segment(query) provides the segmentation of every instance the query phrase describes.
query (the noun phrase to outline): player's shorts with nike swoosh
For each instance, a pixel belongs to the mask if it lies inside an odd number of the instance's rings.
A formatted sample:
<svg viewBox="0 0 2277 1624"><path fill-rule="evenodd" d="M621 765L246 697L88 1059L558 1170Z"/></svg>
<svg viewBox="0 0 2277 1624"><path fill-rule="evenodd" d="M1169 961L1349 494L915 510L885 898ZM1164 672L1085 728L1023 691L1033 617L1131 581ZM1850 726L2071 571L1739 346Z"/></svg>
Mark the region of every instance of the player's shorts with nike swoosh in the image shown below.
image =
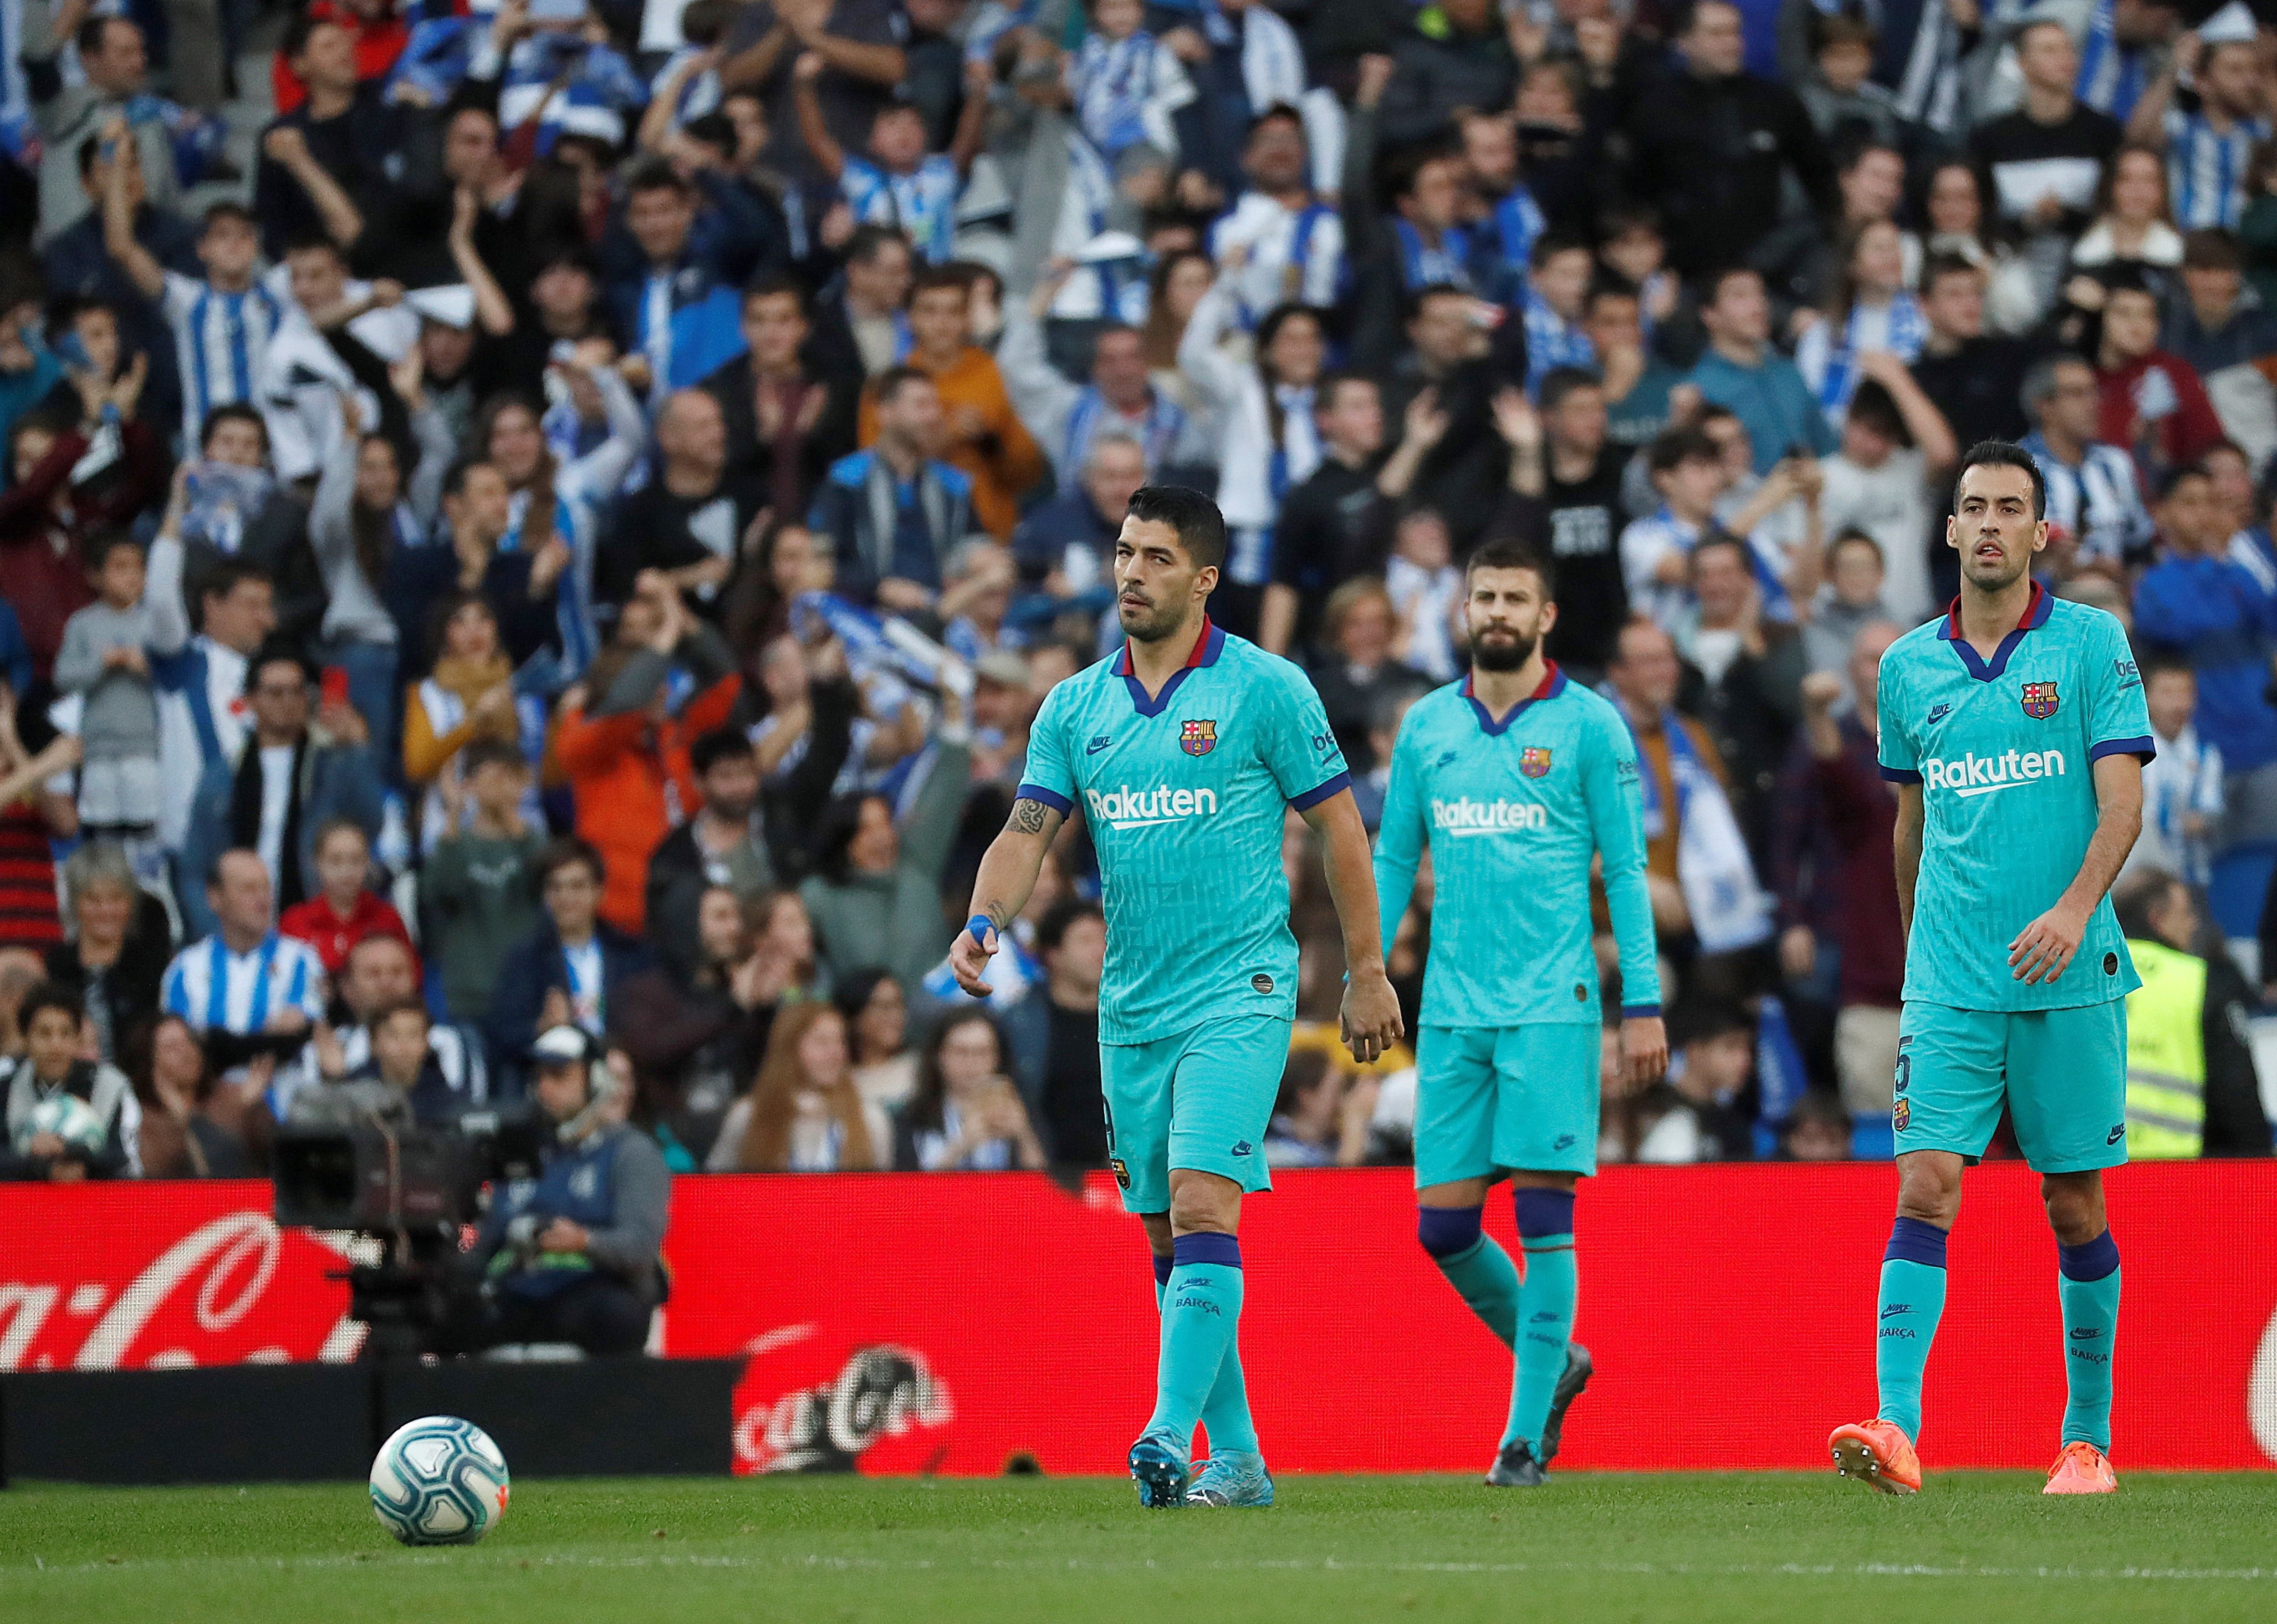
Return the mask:
<svg viewBox="0 0 2277 1624"><path fill-rule="evenodd" d="M1100 1045L1110 1162L1128 1211L1165 1213L1170 1206L1169 1172L1179 1167L1224 1176L1249 1193L1271 1188L1264 1142L1289 1056L1293 1021L1277 1016L1252 1014L1210 1021L1169 1036L1137 1044Z"/></svg>
<svg viewBox="0 0 2277 1624"><path fill-rule="evenodd" d="M2004 1104L2011 1115L2018 1148L2031 1168L2044 1173L2073 1172L2126 1163L2127 1001L2117 998L2077 1007L2001 1012L1972 1011L1918 1000L1906 1002L1901 1014L1892 1110L1897 1153L1941 1150L1974 1160L1982 1156L1999 1125Z"/></svg>

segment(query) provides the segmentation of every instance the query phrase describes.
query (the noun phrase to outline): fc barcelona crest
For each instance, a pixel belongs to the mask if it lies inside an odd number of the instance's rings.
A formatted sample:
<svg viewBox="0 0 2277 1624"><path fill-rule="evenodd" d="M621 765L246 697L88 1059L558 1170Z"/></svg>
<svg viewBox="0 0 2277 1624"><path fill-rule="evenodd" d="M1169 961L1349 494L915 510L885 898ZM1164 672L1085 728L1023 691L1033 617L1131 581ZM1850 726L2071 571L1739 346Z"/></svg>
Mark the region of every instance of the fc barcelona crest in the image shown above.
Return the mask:
<svg viewBox="0 0 2277 1624"><path fill-rule="evenodd" d="M1546 775L1551 765L1552 753L1549 748L1537 747L1524 747L1521 755L1519 767L1522 775L1529 778L1539 778Z"/></svg>
<svg viewBox="0 0 2277 1624"><path fill-rule="evenodd" d="M2021 697L2021 707L2026 715L2035 719L2044 720L2054 716L2059 707L2058 684L2051 681L2023 684Z"/></svg>
<svg viewBox="0 0 2277 1624"><path fill-rule="evenodd" d="M1184 752L1192 756L1200 756L1213 750L1217 741L1215 719L1186 719L1182 723L1181 747Z"/></svg>

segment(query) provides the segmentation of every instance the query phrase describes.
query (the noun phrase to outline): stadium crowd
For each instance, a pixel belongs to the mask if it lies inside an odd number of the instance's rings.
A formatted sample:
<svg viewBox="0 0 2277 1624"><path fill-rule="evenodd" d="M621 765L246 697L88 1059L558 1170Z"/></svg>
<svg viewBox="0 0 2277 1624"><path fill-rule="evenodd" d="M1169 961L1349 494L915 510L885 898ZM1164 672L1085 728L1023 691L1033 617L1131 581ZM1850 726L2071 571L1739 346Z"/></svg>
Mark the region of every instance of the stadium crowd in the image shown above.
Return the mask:
<svg viewBox="0 0 2277 1624"><path fill-rule="evenodd" d="M1373 822L1405 708L1464 670L1461 561L1485 537L1527 539L1557 570L1552 657L1615 699L1634 731L1677 1066L1631 1096L1607 1038L1604 1160L1886 1156L1902 953L1874 723L1878 657L1957 589L1941 520L1959 452L1983 438L2022 439L2050 489L2043 584L2128 624L2159 737L2144 831L2118 899L2150 983L2137 996L2136 1155L2267 1154L2249 1027L2277 950L2254 940L2277 842L2277 550L2268 524L2277 441L2277 19L2144 0L315 0L284 22L268 86L228 86L254 18L243 5L20 0L0 107L0 1176L257 1173L275 1129L362 1078L423 1122L524 1092L544 1033L583 1027L605 1051L608 1110L652 1137L674 1171L1037 1168L1102 1163L1096 1007L1107 931L1078 817L976 1004L943 964L1047 688L1116 647L1110 550L1131 491L1152 480L1214 491L1236 536L1213 616L1312 673ZM1342 958L1317 852L1292 815L1284 846L1303 959L1299 1028L1268 1154L1292 1167L1404 1160L1414 1090L1406 1055L1358 1069L1334 1037ZM1427 882L1390 951L1412 1024L1430 926ZM248 167L232 161L225 94L275 99Z"/></svg>

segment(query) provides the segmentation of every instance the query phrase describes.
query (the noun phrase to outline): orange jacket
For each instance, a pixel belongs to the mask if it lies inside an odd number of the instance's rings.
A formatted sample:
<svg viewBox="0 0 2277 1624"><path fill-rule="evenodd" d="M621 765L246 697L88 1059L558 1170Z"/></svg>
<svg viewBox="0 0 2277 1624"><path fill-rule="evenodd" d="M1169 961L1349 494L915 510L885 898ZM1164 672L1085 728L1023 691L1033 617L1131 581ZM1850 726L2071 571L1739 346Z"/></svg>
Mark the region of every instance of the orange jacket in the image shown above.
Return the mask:
<svg viewBox="0 0 2277 1624"><path fill-rule="evenodd" d="M600 917L635 936L644 931L647 867L651 854L677 823L701 808L701 796L689 760L689 741L726 723L740 694L741 676L728 675L693 698L676 717L654 724L644 709L596 718L587 717L582 705L564 707L554 735L553 754L575 792L576 831L601 852L606 869Z"/></svg>
<svg viewBox="0 0 2277 1624"><path fill-rule="evenodd" d="M908 362L932 376L940 397L948 443L941 459L966 473L972 482L971 503L973 517L996 539L1009 542L1018 519L1017 500L1041 482L1047 468L1044 454L1010 404L994 359L979 347L967 347L949 367L936 369L914 352ZM878 433L874 390L865 389L860 399L857 437L860 447L873 445ZM984 437L970 440L958 435L956 422L965 406L979 414Z"/></svg>

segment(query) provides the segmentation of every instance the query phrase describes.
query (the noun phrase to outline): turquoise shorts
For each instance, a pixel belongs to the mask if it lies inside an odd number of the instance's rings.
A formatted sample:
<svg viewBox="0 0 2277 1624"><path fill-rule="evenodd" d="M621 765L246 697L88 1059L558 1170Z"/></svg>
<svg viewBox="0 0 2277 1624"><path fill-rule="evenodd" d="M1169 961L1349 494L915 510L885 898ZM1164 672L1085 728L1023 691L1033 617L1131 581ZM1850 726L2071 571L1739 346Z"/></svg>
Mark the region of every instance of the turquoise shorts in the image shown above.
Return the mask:
<svg viewBox="0 0 2277 1624"><path fill-rule="evenodd" d="M1601 1028L1595 1024L1538 1022L1502 1028L1422 1026L1417 1043L1418 1078L1413 1141L1418 1188L1517 1169L1594 1174L1599 1128Z"/></svg>
<svg viewBox="0 0 2277 1624"><path fill-rule="evenodd" d="M1250 1193L1271 1188L1263 1143L1288 1060L1293 1022L1276 1016L1242 1016L1206 1022L1178 1034L1138 1044L1100 1047L1110 1162L1127 1211L1161 1214L1170 1207L1169 1172L1174 1169L1192 1169L1227 1178Z"/></svg>
<svg viewBox="0 0 2277 1624"><path fill-rule="evenodd" d="M2127 1034L2125 1000L2034 1012L1979 1012L1916 1001L1906 1003L1901 1014L1892 1115L1897 1153L1935 1150L1979 1158L1996 1129L2006 1103L2020 1150L2031 1168L2045 1174L2118 1166L2126 1161L2125 1125Z"/></svg>

